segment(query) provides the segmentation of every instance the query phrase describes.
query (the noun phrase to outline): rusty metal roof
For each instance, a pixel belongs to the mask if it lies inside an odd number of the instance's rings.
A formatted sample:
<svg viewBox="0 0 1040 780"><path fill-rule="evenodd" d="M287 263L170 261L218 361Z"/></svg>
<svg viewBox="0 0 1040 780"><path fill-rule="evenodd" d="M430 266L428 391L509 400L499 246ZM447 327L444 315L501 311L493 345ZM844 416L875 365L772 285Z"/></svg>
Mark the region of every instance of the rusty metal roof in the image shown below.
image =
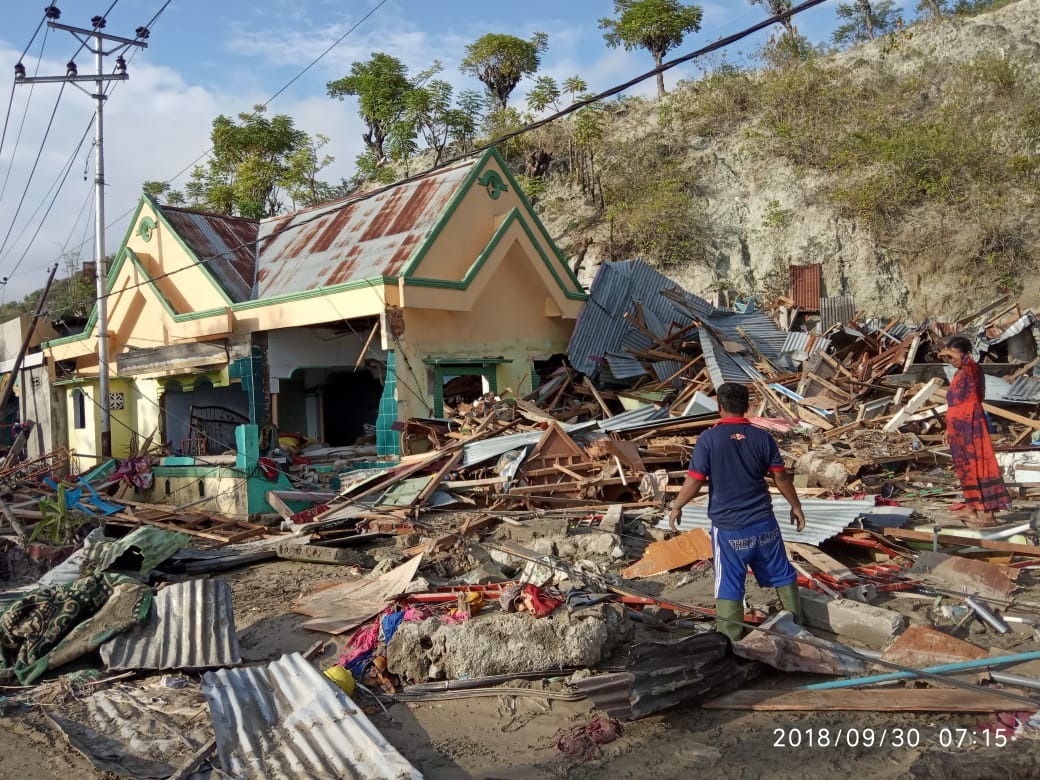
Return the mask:
<svg viewBox="0 0 1040 780"><path fill-rule="evenodd" d="M417 180L406 182L369 195L359 195L290 214L261 221L256 296L260 299L334 286L367 279L398 276L416 251L424 242L475 163L468 161L459 165L443 169Z"/></svg>
<svg viewBox="0 0 1040 780"><path fill-rule="evenodd" d="M259 223L255 220L218 214L194 211L167 206L159 206L160 210L173 229L220 284L232 302L248 301L252 296L254 279L256 274L256 243Z"/></svg>
<svg viewBox="0 0 1040 780"><path fill-rule="evenodd" d="M822 264L806 264L804 265L790 265L789 268L791 297L795 305L804 311L818 312L821 306Z"/></svg>
<svg viewBox="0 0 1040 780"><path fill-rule="evenodd" d="M263 666L220 670L203 675L203 692L209 703L221 768L232 777L253 779L338 778L369 778L373 780L421 780L422 775L381 735L362 710L297 652Z"/></svg>

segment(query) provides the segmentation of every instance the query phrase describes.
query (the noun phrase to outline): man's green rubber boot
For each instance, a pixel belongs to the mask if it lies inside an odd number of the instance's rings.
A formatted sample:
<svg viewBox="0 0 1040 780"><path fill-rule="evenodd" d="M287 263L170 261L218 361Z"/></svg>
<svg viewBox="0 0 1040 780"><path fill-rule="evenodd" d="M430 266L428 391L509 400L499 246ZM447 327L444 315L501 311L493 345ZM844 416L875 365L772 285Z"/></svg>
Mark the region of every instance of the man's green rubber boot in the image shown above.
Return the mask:
<svg viewBox="0 0 1040 780"><path fill-rule="evenodd" d="M744 633L744 629L742 625L744 618L743 601L716 599L716 613L718 618L716 622L716 630L728 636L731 641L737 641L741 639Z"/></svg>
<svg viewBox="0 0 1040 780"><path fill-rule="evenodd" d="M803 621L799 588L798 582L795 582L776 589L784 609L793 613L797 622L801 624Z"/></svg>

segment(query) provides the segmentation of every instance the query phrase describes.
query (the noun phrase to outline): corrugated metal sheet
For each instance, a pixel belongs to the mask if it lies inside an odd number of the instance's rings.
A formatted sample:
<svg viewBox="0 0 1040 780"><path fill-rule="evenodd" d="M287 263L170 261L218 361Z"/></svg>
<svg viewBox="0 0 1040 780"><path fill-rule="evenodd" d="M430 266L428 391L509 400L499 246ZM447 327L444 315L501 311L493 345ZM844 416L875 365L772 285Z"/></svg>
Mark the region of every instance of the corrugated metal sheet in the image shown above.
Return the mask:
<svg viewBox="0 0 1040 780"><path fill-rule="evenodd" d="M800 542L817 545L836 535L859 519L884 509L891 523L905 522L898 512L888 512L892 507L875 507L874 500L850 500L800 499L806 519L805 528L799 533L788 521L791 506L781 497L773 496L773 506L784 540L788 542ZM707 514L706 504L687 504L682 511L681 529L685 531L695 528L710 530L711 524ZM667 516L658 523L658 528L668 528ZM912 510L907 509L903 512L908 518Z"/></svg>
<svg viewBox="0 0 1040 780"><path fill-rule="evenodd" d="M144 623L125 633L118 635L100 647L102 659L110 669L203 669L240 663L238 639L235 629L230 586L223 580L195 579L184 582L172 584L158 591L148 618Z"/></svg>
<svg viewBox="0 0 1040 780"><path fill-rule="evenodd" d="M590 699L597 709L623 721L637 719L683 703L706 700L741 687L761 672L762 665L741 660L730 652L729 640L718 632L707 632L674 640L635 643L629 647L624 672L599 674L573 681L573 685Z"/></svg>
<svg viewBox="0 0 1040 780"><path fill-rule="evenodd" d="M496 437L481 441L474 442L464 445L463 467L469 467L498 457L509 451L537 443L545 433L542 431L529 432ZM562 429L569 434L573 434L594 429L597 425L597 421L593 420L581 423L561 425Z"/></svg>
<svg viewBox="0 0 1040 780"><path fill-rule="evenodd" d="M161 206L163 215L170 225L215 278L233 302L251 300L256 272L256 244L259 228L259 221L224 215L192 211L168 206Z"/></svg>
<svg viewBox="0 0 1040 780"><path fill-rule="evenodd" d="M713 384L717 389L723 382L735 382L743 384L753 383L753 378L765 378L755 368L751 360L742 355L727 352L724 348L707 329L700 328L698 332L706 366Z"/></svg>
<svg viewBox="0 0 1040 780"><path fill-rule="evenodd" d="M793 265L789 266L791 296L795 305L805 311L815 312L820 310L821 302L822 276L822 264L806 264L804 265Z"/></svg>
<svg viewBox="0 0 1040 780"><path fill-rule="evenodd" d="M1036 316L1031 310L1027 310L1021 317L1005 329L1000 335L995 338L986 340L989 345L998 344L1023 332L1030 327L1036 322Z"/></svg>
<svg viewBox="0 0 1040 780"><path fill-rule="evenodd" d="M187 534L160 529L152 526L142 526L118 540L103 540L89 549L86 555L87 562L96 562L98 568L102 570L107 569L127 552L134 551L141 555L142 560L136 570L141 574L147 574L191 541L191 537Z"/></svg>
<svg viewBox="0 0 1040 780"><path fill-rule="evenodd" d="M263 298L317 289L365 279L397 276L428 235L474 164L467 162L441 170L417 180L394 186L370 197L356 196L285 216L265 219L260 224L256 298Z"/></svg>
<svg viewBox="0 0 1040 780"><path fill-rule="evenodd" d="M855 315L855 304L854 297L850 295L842 295L844 296L824 297L820 299L820 317L819 328L821 332L825 332L834 325L847 323L852 320Z"/></svg>
<svg viewBox="0 0 1040 780"><path fill-rule="evenodd" d="M1007 391L1005 397L1006 400L1032 403L1040 403L1040 378L1028 376L1022 376L1015 380Z"/></svg>
<svg viewBox="0 0 1040 780"><path fill-rule="evenodd" d="M568 348L568 357L572 366L589 376L595 376L600 364L597 360L610 354L625 355L622 346L625 335L639 333L623 316L634 311L637 303L642 307L644 319L660 327L663 322L665 329L675 320L686 326L692 320L677 313L670 302L661 295L662 291L676 287L675 283L641 260L602 263L598 269L589 291L589 296L576 322Z"/></svg>
<svg viewBox="0 0 1040 780"><path fill-rule="evenodd" d="M813 334L793 331L786 334L785 341L780 353L784 356L789 356L794 363L799 363L820 352L825 352L830 346L830 339Z"/></svg>
<svg viewBox="0 0 1040 780"><path fill-rule="evenodd" d="M421 780L422 775L381 735L360 708L297 653L293 653L265 666L213 671L203 676L203 692L208 700L222 769L235 778L295 780L299 778Z"/></svg>

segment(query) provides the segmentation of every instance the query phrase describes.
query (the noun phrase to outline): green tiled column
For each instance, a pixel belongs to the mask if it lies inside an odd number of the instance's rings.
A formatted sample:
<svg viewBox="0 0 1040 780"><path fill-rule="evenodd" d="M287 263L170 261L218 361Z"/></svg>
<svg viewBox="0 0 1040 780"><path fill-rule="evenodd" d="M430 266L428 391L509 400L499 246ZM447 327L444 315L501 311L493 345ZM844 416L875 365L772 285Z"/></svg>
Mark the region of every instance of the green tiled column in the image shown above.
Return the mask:
<svg viewBox="0 0 1040 780"><path fill-rule="evenodd" d="M398 409L397 404L396 358L394 350L390 350L387 354L387 361L384 388L380 401L376 425L377 447L377 455L382 456L390 455L395 456L400 456L400 438L398 432L392 429L392 424L396 422Z"/></svg>

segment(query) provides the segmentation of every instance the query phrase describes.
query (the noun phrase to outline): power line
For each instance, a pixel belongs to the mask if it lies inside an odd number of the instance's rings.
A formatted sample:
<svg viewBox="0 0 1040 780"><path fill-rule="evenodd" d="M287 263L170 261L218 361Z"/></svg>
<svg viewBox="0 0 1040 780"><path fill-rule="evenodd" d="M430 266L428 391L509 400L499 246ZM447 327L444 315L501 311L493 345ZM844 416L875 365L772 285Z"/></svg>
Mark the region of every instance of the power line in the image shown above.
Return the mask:
<svg viewBox="0 0 1040 780"><path fill-rule="evenodd" d="M15 142L15 147L12 153L10 162L7 168L2 186L0 186L0 201L3 198L14 166L14 159L20 144L21 136L25 126L34 90L34 85L31 85L27 96L25 105ZM34 72L34 77L38 75L49 31L49 27L45 32L44 39L41 43L40 54ZM12 85L12 91L17 85L17 78ZM5 120L5 126L4 130L5 134L7 125Z"/></svg>
<svg viewBox="0 0 1040 780"><path fill-rule="evenodd" d="M251 241L242 242L221 252L140 282L122 287L121 291L144 286L186 270L221 258L253 245L276 238L286 232L303 227L315 221L396 188L422 180L449 166L462 162L507 140L524 134L600 101L613 96L679 65L726 47L776 23L822 4L829 0L807 0L782 14L773 16L729 36L720 39L706 46L664 63L660 66L624 82L571 105L553 114L498 137L470 151L445 160L424 172L405 177L395 182L344 199L341 204L324 208L318 207L316 213ZM105 293L107 297L116 293ZM123 215L130 213L135 209L131 209Z"/></svg>

